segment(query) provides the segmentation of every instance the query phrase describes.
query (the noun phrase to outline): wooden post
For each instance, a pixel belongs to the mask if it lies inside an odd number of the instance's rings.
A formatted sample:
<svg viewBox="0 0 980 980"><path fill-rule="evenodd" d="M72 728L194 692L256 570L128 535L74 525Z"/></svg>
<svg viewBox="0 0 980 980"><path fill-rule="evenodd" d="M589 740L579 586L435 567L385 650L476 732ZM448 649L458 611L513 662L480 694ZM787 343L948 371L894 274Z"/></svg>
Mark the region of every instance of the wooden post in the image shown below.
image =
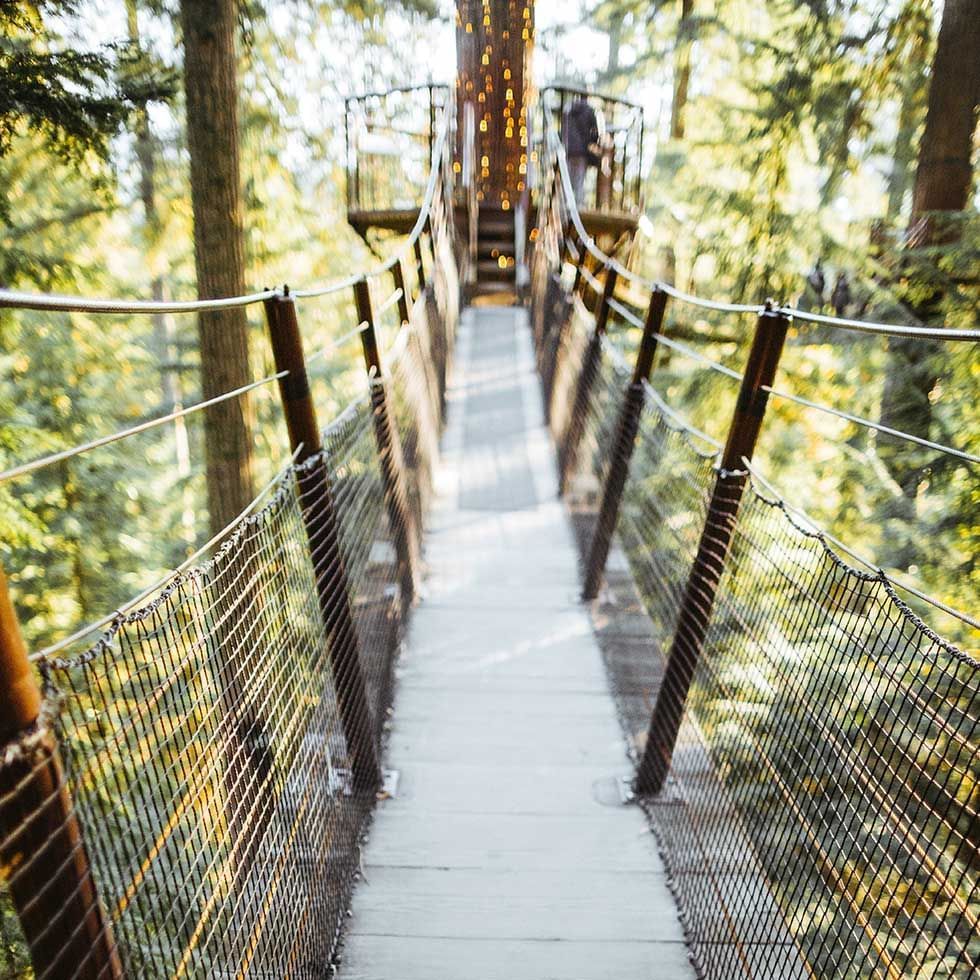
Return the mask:
<svg viewBox="0 0 980 980"><path fill-rule="evenodd" d="M323 456L320 431L310 390L294 300L288 294L267 299L265 306L271 345L277 371L289 371L278 383L291 446L301 466L297 473L304 521L315 573L319 606L327 636L329 658L340 718L353 767L355 787L374 790L380 782L380 771L374 738L374 727L359 655L359 645L350 602L350 587L340 546L339 527L327 462Z"/></svg>
<svg viewBox="0 0 980 980"><path fill-rule="evenodd" d="M408 323L410 319L409 308L409 299L406 290L401 258L395 260L391 270L395 287L401 294L397 302L400 320L403 324Z"/></svg>
<svg viewBox="0 0 980 980"><path fill-rule="evenodd" d="M80 827L72 805L53 731L41 719L42 695L29 662L4 575L0 569L0 864L29 949L35 975L50 980L121 980L123 974L110 925L99 901Z"/></svg>
<svg viewBox="0 0 980 980"><path fill-rule="evenodd" d="M416 593L416 563L415 549L417 538L407 505L402 470L400 444L397 431L391 422L382 370L368 282L363 276L354 283L355 298L358 320L366 326L361 336L365 364L371 379L371 396L379 461L384 487L384 494L393 541L398 559L403 606L412 602Z"/></svg>
<svg viewBox="0 0 980 980"><path fill-rule="evenodd" d="M414 242L413 246L416 263L416 272L418 292L417 295L423 294L426 287L426 280L421 241L421 230Z"/></svg>
<svg viewBox="0 0 980 980"><path fill-rule="evenodd" d="M645 382L649 379L657 346L657 336L660 332L666 310L667 294L656 286L651 295L631 382L626 390L611 451L610 465L603 490L599 513L587 562L583 598L587 600L594 599L598 594L618 517L620 505L645 401Z"/></svg>
<svg viewBox="0 0 980 980"><path fill-rule="evenodd" d="M595 327L584 354L582 367L579 377L572 410L559 455L559 493L563 496L577 463L580 444L585 432L585 419L594 384L599 372L602 339L607 326L609 314L609 301L613 296L618 276L616 269L607 265L605 282L595 317ZM582 271L580 265L577 278Z"/></svg>
<svg viewBox="0 0 980 980"><path fill-rule="evenodd" d="M701 654L718 586L730 547L741 500L748 477L744 461L752 458L768 401L767 387L773 382L789 325L789 318L767 302L765 310L759 316L720 467L715 482L695 559L689 575L662 685L652 714L647 742L636 780L636 791L646 794L659 792L668 773L690 685Z"/></svg>

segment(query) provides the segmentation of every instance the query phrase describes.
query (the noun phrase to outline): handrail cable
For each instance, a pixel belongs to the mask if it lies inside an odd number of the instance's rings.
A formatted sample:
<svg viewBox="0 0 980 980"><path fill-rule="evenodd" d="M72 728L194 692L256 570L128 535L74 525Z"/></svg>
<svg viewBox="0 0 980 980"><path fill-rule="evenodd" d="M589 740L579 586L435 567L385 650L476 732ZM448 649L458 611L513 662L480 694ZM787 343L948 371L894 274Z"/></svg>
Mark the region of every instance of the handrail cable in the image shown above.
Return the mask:
<svg viewBox="0 0 980 980"><path fill-rule="evenodd" d="M764 477L753 463L743 457L743 463L753 479L757 481L787 510L806 523L812 530L868 569L881 575L895 586L961 621L975 629L980 629L980 620L925 593L910 584L902 577L886 571L879 565L872 562L826 530L802 509L788 502L778 489L768 479Z"/></svg>
<svg viewBox="0 0 980 980"><path fill-rule="evenodd" d="M550 143L549 151L555 155L566 206L577 235L587 251L602 264L615 271L619 277L649 290L659 289L675 299L702 308L722 312L760 314L765 308L762 304L739 304L709 300L682 291L664 282L643 278L600 249L586 230L574 198L574 193L564 151L554 131L553 123L546 113L547 136ZM781 306L774 311L802 321L816 322L846 330L855 330L878 335L951 341L980 342L980 330L905 326L847 319L800 312L793 307Z"/></svg>
<svg viewBox="0 0 980 980"><path fill-rule="evenodd" d="M656 331L653 335L658 342L687 356L694 360L702 363L709 368L725 375L737 381L741 381L742 377L741 373L697 351L688 345ZM643 321L623 304L611 297L607 304L631 325L641 329L644 327Z"/></svg>
<svg viewBox="0 0 980 980"><path fill-rule="evenodd" d="M763 384L762 390L775 396L874 430L973 463L980 463L980 457L973 454L892 428L862 417L851 414ZM711 369L740 381L742 377L740 373L704 355L685 344L658 333L653 333L659 343L676 350ZM617 299L609 298L608 303L622 318L635 327L643 328L643 321Z"/></svg>
<svg viewBox="0 0 980 980"><path fill-rule="evenodd" d="M189 313L220 309L247 307L281 295L279 290L269 289L244 295L205 300L181 301L134 301L111 298L91 298L50 294L36 294L0 289L0 308L43 310L54 312L84 312L117 314ZM422 233L430 214L441 171L441 163L447 142L448 108L442 108L443 117L433 149L428 182L417 220L407 238L398 250L384 262L364 273L351 275L325 285L288 291L295 298L316 298L345 290L362 278L371 278L385 274L408 253Z"/></svg>
<svg viewBox="0 0 980 980"><path fill-rule="evenodd" d="M763 384L760 389L774 396L874 430L972 463L980 463L979 456L905 432L859 416L854 415Z"/></svg>
<svg viewBox="0 0 980 980"><path fill-rule="evenodd" d="M9 469L0 473L0 483L15 479L56 463L76 457L86 452L152 429L245 394L257 388L278 380L290 373L287 369L206 400L139 424L92 440Z"/></svg>
<svg viewBox="0 0 980 980"><path fill-rule="evenodd" d="M57 312L121 314L191 313L211 310L247 307L275 297L277 293L272 289L242 295L205 300L173 301L157 301L127 300L112 298L91 298L53 294L36 294L4 289L0 289L0 308L24 309Z"/></svg>
<svg viewBox="0 0 980 980"><path fill-rule="evenodd" d="M293 452L288 460L260 490L253 499L236 517L177 566L139 593L99 620L85 625L71 635L29 655L31 662L46 660L81 639L107 626L126 612L139 604L173 578L186 570L218 542L226 537L254 511L269 492L292 468L303 447L301 442Z"/></svg>

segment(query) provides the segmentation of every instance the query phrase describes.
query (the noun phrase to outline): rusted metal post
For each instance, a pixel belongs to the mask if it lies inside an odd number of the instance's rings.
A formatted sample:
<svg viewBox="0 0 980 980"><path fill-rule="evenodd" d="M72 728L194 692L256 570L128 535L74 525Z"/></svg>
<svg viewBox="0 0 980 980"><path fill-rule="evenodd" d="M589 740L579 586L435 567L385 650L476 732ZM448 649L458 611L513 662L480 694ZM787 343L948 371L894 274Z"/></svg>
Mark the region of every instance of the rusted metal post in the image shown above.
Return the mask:
<svg viewBox="0 0 980 980"><path fill-rule="evenodd" d="M84 842L65 781L54 732L42 717L43 698L28 659L4 575L0 569L0 866L27 942L35 975L50 980L121 980L123 975L110 924L99 902Z"/></svg>
<svg viewBox="0 0 980 980"><path fill-rule="evenodd" d="M598 595L615 528L645 401L645 382L649 379L657 346L657 336L660 332L666 310L667 294L656 286L651 295L631 382L626 390L611 451L611 459L603 490L599 513L587 561L583 598L590 601Z"/></svg>
<svg viewBox="0 0 980 980"><path fill-rule="evenodd" d="M572 410L559 454L559 493L563 496L576 466L581 442L585 432L585 418L600 365L602 339L606 329L610 312L609 301L613 296L618 276L615 268L607 266L605 282L595 317L595 327L584 354L582 368L579 376ZM581 274L581 265L577 276Z"/></svg>
<svg viewBox="0 0 980 980"><path fill-rule="evenodd" d="M769 301L758 319L754 336L696 555L686 586L664 677L652 715L646 746L636 779L636 791L646 794L659 792L666 780L688 693L703 647L717 590L731 544L740 503L748 478L743 461L752 459L768 400L767 386L773 383L790 321L786 315L773 309Z"/></svg>
<svg viewBox="0 0 980 980"><path fill-rule="evenodd" d="M352 762L355 785L360 789L373 789L380 783L380 770L373 733L374 729L359 652L359 645L351 606L350 587L340 545L339 526L327 461L322 454L322 443L309 383L294 300L287 295L273 297L265 302L268 329L277 372L288 371L278 382L291 448L297 455L297 472L304 522L315 573L318 602L326 630L329 656L341 723Z"/></svg>
<svg viewBox="0 0 980 980"><path fill-rule="evenodd" d="M359 321L366 326L361 335L365 364L371 379L371 394L376 440L390 527L398 560L403 605L411 603L416 593L416 549L417 537L410 514L403 479L401 453L397 430L391 421L383 375L369 288L367 279L362 277L354 283L356 308Z"/></svg>

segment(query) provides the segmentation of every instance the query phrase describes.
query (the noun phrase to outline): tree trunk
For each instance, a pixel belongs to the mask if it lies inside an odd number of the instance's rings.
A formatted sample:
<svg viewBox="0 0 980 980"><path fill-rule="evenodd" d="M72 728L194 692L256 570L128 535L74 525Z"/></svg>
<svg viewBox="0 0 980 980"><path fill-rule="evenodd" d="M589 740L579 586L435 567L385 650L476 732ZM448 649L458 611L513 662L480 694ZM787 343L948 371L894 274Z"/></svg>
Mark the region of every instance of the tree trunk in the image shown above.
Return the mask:
<svg viewBox="0 0 980 980"><path fill-rule="evenodd" d="M957 233L956 226L942 220L944 216L962 212L967 206L972 179L971 153L980 97L980 15L977 0L946 0L932 68L925 128L919 150L907 244L916 248L953 243ZM892 338L889 344L889 365L881 402L881 423L923 438L930 436L932 416L930 395L937 381L935 344ZM914 502L929 456L903 442L882 438L879 453L910 506ZM943 295L939 289L912 310L920 321L941 323ZM906 565L913 556L914 547L910 536L898 549L895 564Z"/></svg>
<svg viewBox="0 0 980 980"><path fill-rule="evenodd" d="M685 121L684 116L688 97L691 69L691 55L693 26L691 22L695 0L681 0L681 9L674 54L674 81L671 114L670 132L672 140L682 140L685 135Z"/></svg>
<svg viewBox="0 0 980 980"><path fill-rule="evenodd" d="M946 0L939 33L930 86L925 130L920 148L913 199L912 231L923 224L922 216L930 212L960 212L966 207L972 180L971 152L980 98L980 4L975 0Z"/></svg>
<svg viewBox="0 0 980 980"><path fill-rule="evenodd" d="M243 214L240 181L236 37L238 0L181 0L181 18L184 40L184 72L197 283L200 298L214 298L241 294L245 291ZM250 400L240 396L207 411L204 422L209 514L213 534L219 533L253 498L251 416ZM203 312L198 318L202 396L207 399L250 382L247 318L242 308Z"/></svg>
<svg viewBox="0 0 980 980"><path fill-rule="evenodd" d="M160 236L161 224L156 192L156 155L153 135L145 106L139 106L134 115L135 152L140 178L140 195L144 216L144 242L147 252L156 246ZM166 411L178 411L183 405L183 386L179 368L175 366L178 356L173 320L165 314L155 314L151 318L156 352L160 362L162 409ZM182 489L181 527L183 543L188 554L195 544L193 496L188 480L191 473L188 438L185 419L179 416L174 422L175 462ZM138 0L126 0L128 38L137 50L142 50L142 41L139 29ZM163 276L155 275L151 283L152 300L162 301L165 297Z"/></svg>
<svg viewBox="0 0 980 980"><path fill-rule="evenodd" d="M900 218L905 204L905 198L912 184L915 153L914 137L923 117L928 84L927 59L932 33L931 0L909 0L899 15L907 40L901 45L898 69L901 73L898 129L892 157L893 164L888 183L888 198L886 218L892 224Z"/></svg>

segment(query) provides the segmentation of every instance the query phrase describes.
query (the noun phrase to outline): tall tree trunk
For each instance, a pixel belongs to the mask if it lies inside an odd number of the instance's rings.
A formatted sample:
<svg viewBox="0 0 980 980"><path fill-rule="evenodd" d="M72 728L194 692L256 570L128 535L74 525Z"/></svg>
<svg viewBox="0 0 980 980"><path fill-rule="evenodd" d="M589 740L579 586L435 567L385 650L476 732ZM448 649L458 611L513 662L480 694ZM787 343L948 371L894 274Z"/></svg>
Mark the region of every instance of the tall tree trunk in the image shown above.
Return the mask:
<svg viewBox="0 0 980 980"><path fill-rule="evenodd" d="M181 0L180 10L184 41L184 74L198 296L211 299L245 292L243 213L240 180L236 37L238 0ZM207 412L204 421L209 512L212 533L219 533L253 498L251 423L252 415L249 400L244 397L225 402ZM202 396L207 399L250 382L247 319L242 308L203 312L198 318Z"/></svg>
<svg viewBox="0 0 980 980"><path fill-rule="evenodd" d="M977 0L946 0L932 68L925 127L919 150L908 242L913 247L952 244L957 233L955 225L942 219L963 211L968 202L972 179L971 155L980 99L980 12ZM880 412L882 423L926 439L930 434L932 415L930 395L937 381L935 360L938 355L935 344L892 338L889 344L889 361ZM905 444L882 438L881 455L911 509L929 456ZM941 321L943 294L937 290L912 311L925 323ZM910 537L897 551L896 564L905 565L914 551Z"/></svg>
<svg viewBox="0 0 980 980"><path fill-rule="evenodd" d="M161 225L156 192L156 155L154 139L146 106L139 106L134 116L135 151L140 179L140 195L144 216L144 244L148 252L159 240ZM152 321L155 347L160 364L162 402L165 411L180 410L183 402L183 386L180 372L173 320L165 314L153 314ZM189 552L195 544L193 497L188 480L191 473L188 436L184 418L178 417L174 422L175 459L177 474L182 486L181 528L184 545ZM142 41L139 29L139 0L126 0L128 38L137 50L142 50ZM163 276L155 274L151 283L151 295L156 302L165 299Z"/></svg>
<svg viewBox="0 0 980 980"><path fill-rule="evenodd" d="M914 138L923 116L928 85L926 62L932 34L931 0L909 0L899 15L907 39L901 47L899 69L902 73L900 85L900 101L898 127L892 158L893 165L888 182L888 199L886 217L891 224L901 216L907 193L912 184L915 153Z"/></svg>
<svg viewBox="0 0 980 980"><path fill-rule="evenodd" d="M930 212L960 212L966 207L972 180L972 147L980 98L980 6L976 0L946 0L939 32L930 85L925 130L920 148L913 199L913 228L929 229L929 222L921 219Z"/></svg>
<svg viewBox="0 0 980 980"><path fill-rule="evenodd" d="M688 99L691 69L691 51L693 40L693 26L691 21L695 0L681 0L681 8L674 53L674 80L671 113L670 133L672 140L682 140L685 135L685 111Z"/></svg>

